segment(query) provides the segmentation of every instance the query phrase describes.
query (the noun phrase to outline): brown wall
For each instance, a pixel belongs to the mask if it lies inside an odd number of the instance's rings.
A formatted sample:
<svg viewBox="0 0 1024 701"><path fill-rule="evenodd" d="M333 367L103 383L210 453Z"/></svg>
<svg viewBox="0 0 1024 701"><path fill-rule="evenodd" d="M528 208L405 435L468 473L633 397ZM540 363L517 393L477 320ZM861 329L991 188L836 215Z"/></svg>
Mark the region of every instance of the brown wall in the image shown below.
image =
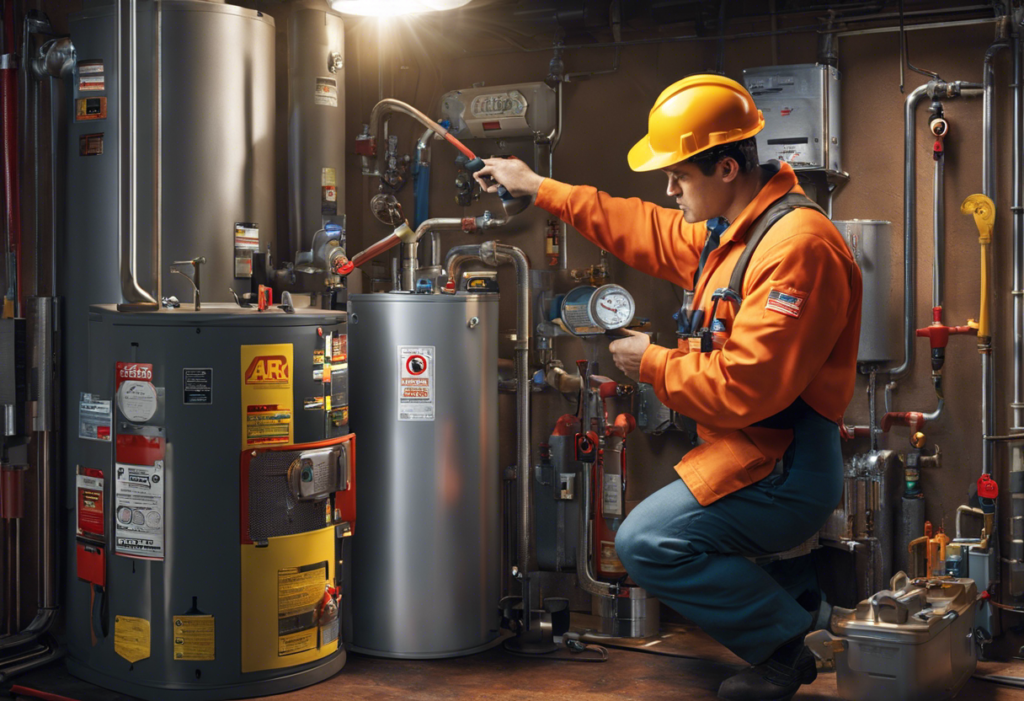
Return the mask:
<svg viewBox="0 0 1024 701"><path fill-rule="evenodd" d="M647 113L661 89L677 79L715 64L712 43L655 45L624 48L618 73L564 86L564 134L555 156L555 178L571 183L589 184L619 196L636 196L671 207L661 173L637 174L628 169L625 152L645 131ZM843 166L852 177L834 196L834 219L882 219L892 221L893 306L902 309L903 129L904 95L900 93L897 33L843 37L839 42L842 95ZM945 370L946 413L926 430L929 453L936 443L942 448L942 467L923 476L930 520L952 530L955 507L963 502L980 469L980 361L973 338L961 336L951 339ZM979 314L979 273L977 234L972 219L958 213L963 197L981 190L981 99L961 99L946 104L952 134L946 141L946 241L945 321L960 325ZM999 188L996 246L998 292L996 299L998 433L1006 433L1011 388L1009 187L1010 183L1009 63L1004 55L997 62L997 101ZM913 62L951 80L981 81L981 59L994 34L991 25L909 33ZM540 80L546 75L550 53L510 53L437 62L444 89ZM931 303L932 139L926 136L926 101L918 118L918 215L916 327L929 324ZM628 500L633 504L676 477L671 467L689 446L684 435L639 436L630 439ZM349 33L349 130L354 136L377 96L377 63L373 35L352 21ZM638 301L638 314L652 318L661 345L674 344L672 314L680 290L612 260L612 280L627 287ZM462 212L453 202L454 151L441 144L433 146L432 217L473 214L498 205L492 195ZM896 411L931 411L935 406L926 340L919 339L910 377L901 383L893 401ZM384 227L369 217L366 202L372 193L354 160L348 165L350 249L384 235ZM727 43L725 73L740 80L742 68L770 64L770 39L752 39ZM543 266L543 216L534 214L531 223L494 236L524 249L535 266ZM534 441L549 433L557 416L575 408L558 396L544 393L535 400ZM814 62L816 47L813 35L801 34L778 41L779 64ZM597 70L611 66L611 49L569 50L565 55L566 71ZM583 268L598 261L599 249L570 231L569 268ZM424 69L416 106L435 115L436 77ZM847 416L848 423L867 423L866 380L861 377ZM568 364L587 355L579 341L563 339L557 342L557 356ZM412 100L410 69L396 71L394 97ZM908 429L898 428L881 440L881 448L908 449ZM604 341L597 341L602 372L624 381L612 364ZM421 130L396 124L403 150L412 150L410 139ZM480 239L471 235L446 235L443 248ZM906 94L927 79L907 72ZM506 303L503 328L514 326L514 310ZM997 447L998 470L1005 476L1007 455ZM502 289L510 291L513 281L505 274ZM863 450L867 441L859 441L847 449ZM510 463L514 457L510 445L503 455ZM411 212L411 192L402 193ZM365 51L352 51L358 41ZM884 411L880 391L878 412Z"/></svg>
<svg viewBox="0 0 1024 701"><path fill-rule="evenodd" d="M660 90L678 78L715 65L715 42L641 45L622 49L619 72L564 86L564 133L554 159L555 177L569 183L591 184L618 196L639 196L671 207L662 175L631 173L625 162L626 150L645 132L647 112ZM889 33L841 38L843 166L852 177L834 198L834 218L886 219L893 222L894 304L898 309L902 299L903 96L899 90L898 34ZM401 98L436 116L441 93L483 81L490 85L544 79L551 54L518 52L459 58L437 49L439 38L403 22L385 33L385 96ZM943 466L924 475L928 519L952 531L955 507L963 502L980 469L980 365L973 338L953 337L947 355L945 378L947 411L926 430L929 451L941 445ZM981 100L973 99L948 102L946 115L953 129L947 141L945 321L957 325L977 316L979 292L978 244L973 221L958 212L963 197L980 191ZM1012 381L1010 323L1010 121L1008 60L1004 54L997 62L998 176L995 321L997 372L997 434L1007 433ZM982 56L994 33L990 25L909 33L912 61L951 80L980 81ZM346 118L350 144L378 98L378 28L374 21L347 19ZM629 441L629 501L632 505L676 477L671 467L689 447L688 437L674 433L656 437L636 434ZM925 136L925 104L918 117L918 217L916 326L925 326L931 318L931 140ZM627 287L638 302L638 315L652 318L659 344L674 344L671 313L678 305L678 288L635 271L612 258L612 280ZM356 251L388 232L369 214L368 203L377 186L361 176L358 159L352 156L346 167L349 251ZM278 231L286 231L285 171L287 74L284 41L288 5L264 0L240 3L276 16L279 43L277 159L279 167ZM443 143L433 143L432 216L461 216L499 209L497 199L488 195L464 211L454 205L454 151ZM895 394L895 409L929 411L936 405L929 377L927 343L917 339L913 370ZM543 212L530 212L497 238L524 249L535 266L543 267ZM726 43L725 74L738 79L743 68L771 64L771 40L760 38ZM549 434L556 418L576 407L553 392L535 395L533 435L535 444ZM811 33L782 36L777 43L778 64L814 62L816 43ZM565 63L568 72L609 68L614 55L610 49L566 50ZM570 230L568 246L570 270L598 262L599 250ZM502 397L502 464L514 463L512 401ZM510 270L501 270L503 330L515 324ZM590 353L577 339L558 340L555 353L568 365ZM423 129L397 117L391 130L399 135L402 152L413 153L413 140ZM861 377L847 417L848 423L866 424L865 380ZM77 3L41 2L59 29L67 28L67 14ZM904 451L909 446L907 430L899 428L881 441L883 447ZM596 342L602 372L622 381L601 340ZM997 475L1006 490L1007 448L996 448ZM481 240L477 235L445 235L442 248ZM413 212L411 183L401 195L408 215ZM907 94L926 78L907 73ZM501 355L512 357L511 343L505 341ZM866 449L865 441L857 441L847 451ZM570 284L564 274L558 285L563 292ZM613 412L630 410L625 401Z"/></svg>

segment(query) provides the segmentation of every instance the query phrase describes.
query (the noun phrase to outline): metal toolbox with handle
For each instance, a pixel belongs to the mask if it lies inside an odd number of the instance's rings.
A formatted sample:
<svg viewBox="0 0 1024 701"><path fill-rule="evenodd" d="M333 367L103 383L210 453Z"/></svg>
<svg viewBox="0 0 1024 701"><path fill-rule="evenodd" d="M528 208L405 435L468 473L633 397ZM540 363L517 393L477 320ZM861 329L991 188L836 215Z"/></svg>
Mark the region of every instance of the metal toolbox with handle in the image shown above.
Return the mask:
<svg viewBox="0 0 1024 701"><path fill-rule="evenodd" d="M815 631L806 638L806 644L818 658L835 665L839 697L852 701L865 701L869 699L900 699L904 701L940 701L953 698L976 668L977 654L974 636L975 612L979 597L974 581L969 579L911 579L901 571L891 579L890 590L884 590L861 602L855 610L834 608L830 630Z"/></svg>

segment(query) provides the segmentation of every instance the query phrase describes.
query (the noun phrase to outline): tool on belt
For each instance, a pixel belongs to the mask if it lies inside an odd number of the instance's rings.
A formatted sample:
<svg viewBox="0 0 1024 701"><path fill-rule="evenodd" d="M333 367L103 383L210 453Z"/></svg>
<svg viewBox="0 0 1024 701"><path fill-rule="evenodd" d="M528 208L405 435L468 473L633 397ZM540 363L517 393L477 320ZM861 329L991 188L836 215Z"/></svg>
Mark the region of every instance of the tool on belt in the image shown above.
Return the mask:
<svg viewBox="0 0 1024 701"><path fill-rule="evenodd" d="M748 231L746 244L733 270L728 287L715 289L711 296L712 307L710 317L705 325L703 304L697 310L689 310L693 297L689 295L680 310L672 316L677 322L677 333L679 338L688 340L691 349L710 353L715 347L716 333L724 343L725 325L716 317L719 304L723 299L732 303L737 311L742 303L742 290L743 280L754 252L768 231L787 214L798 208L811 208L827 216L819 206L803 194L790 191L772 203L751 225ZM700 265L694 284L695 289L704 265Z"/></svg>

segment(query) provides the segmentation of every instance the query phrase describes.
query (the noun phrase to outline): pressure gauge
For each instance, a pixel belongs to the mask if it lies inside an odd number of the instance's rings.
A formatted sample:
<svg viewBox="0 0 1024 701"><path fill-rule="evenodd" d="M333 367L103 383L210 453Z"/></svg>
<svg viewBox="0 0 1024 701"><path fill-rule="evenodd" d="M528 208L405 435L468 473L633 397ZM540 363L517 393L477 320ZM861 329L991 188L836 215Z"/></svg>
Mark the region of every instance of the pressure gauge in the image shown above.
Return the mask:
<svg viewBox="0 0 1024 701"><path fill-rule="evenodd" d="M610 330L617 330L626 326L632 321L635 311L635 303L630 294L619 285L609 284L598 288L588 285L575 288L561 298L559 317L565 328L571 333L578 336L598 335Z"/></svg>
<svg viewBox="0 0 1024 701"><path fill-rule="evenodd" d="M591 316L599 327L605 330L614 330L623 328L631 322L635 313L635 303L629 292L620 286L612 284L607 284L597 289L591 297L589 308Z"/></svg>

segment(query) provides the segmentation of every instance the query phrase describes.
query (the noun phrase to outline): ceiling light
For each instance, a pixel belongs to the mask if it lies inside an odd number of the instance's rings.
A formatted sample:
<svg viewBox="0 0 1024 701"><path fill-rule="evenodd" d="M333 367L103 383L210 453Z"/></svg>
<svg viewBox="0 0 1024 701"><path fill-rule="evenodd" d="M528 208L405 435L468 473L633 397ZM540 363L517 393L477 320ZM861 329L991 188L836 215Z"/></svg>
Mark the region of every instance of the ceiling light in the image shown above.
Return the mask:
<svg viewBox="0 0 1024 701"><path fill-rule="evenodd" d="M346 14L369 16L389 17L455 9L466 5L471 0L330 0L331 7L336 11Z"/></svg>

